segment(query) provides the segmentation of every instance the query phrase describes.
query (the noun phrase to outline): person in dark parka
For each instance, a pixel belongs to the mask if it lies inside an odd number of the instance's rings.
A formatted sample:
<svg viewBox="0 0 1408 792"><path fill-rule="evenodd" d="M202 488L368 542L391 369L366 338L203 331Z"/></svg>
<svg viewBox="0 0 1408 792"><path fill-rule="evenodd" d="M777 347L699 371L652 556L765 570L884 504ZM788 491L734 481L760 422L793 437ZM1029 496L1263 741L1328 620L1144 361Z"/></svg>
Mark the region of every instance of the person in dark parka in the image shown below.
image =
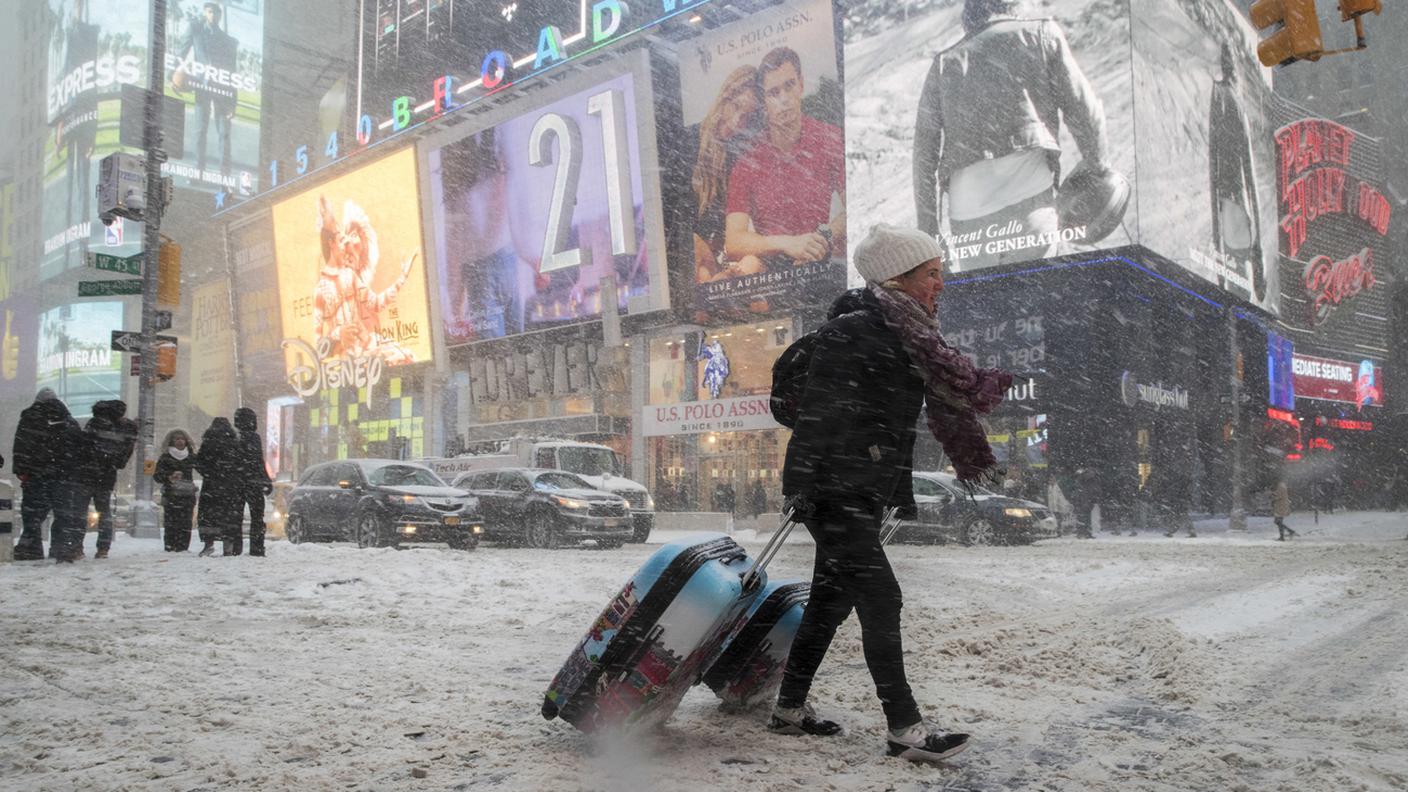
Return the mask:
<svg viewBox="0 0 1408 792"><path fill-rule="evenodd" d="M94 404L91 417L84 428L91 451L83 466L82 477L86 490L84 507L90 501L98 517L98 535L95 559L107 558L113 540L112 495L116 482L117 471L125 467L134 449L138 433L136 424L125 417L126 404L119 400L104 400Z"/></svg>
<svg viewBox="0 0 1408 792"><path fill-rule="evenodd" d="M154 473L154 480L162 489L164 549L169 552L184 552L189 550L193 515L197 493L194 477L196 470L196 455L194 445L188 433L180 429L169 431L163 443L163 451L157 461Z"/></svg>
<svg viewBox="0 0 1408 792"><path fill-rule="evenodd" d="M58 444L56 440L60 433L67 411L51 388L42 388L36 395L33 404L22 411L15 432L12 453L13 471L21 484L22 498L21 517L22 521L21 534L14 550L14 560L43 560L42 524L54 510L55 497L54 488Z"/></svg>
<svg viewBox="0 0 1408 792"><path fill-rule="evenodd" d="M242 477L241 508L248 507L250 517L249 548L251 556L264 556L265 524L264 520L265 496L272 492L272 484L264 460L262 439L257 430L257 417L252 409L243 407L236 410L234 417L234 425L239 434ZM237 532L233 540L235 544L235 554L239 554L241 543Z"/></svg>
<svg viewBox="0 0 1408 792"><path fill-rule="evenodd" d="M960 482L975 484L995 479L996 462L977 417L999 404L1012 379L1006 372L978 368L942 340L934 316L936 295L942 288L941 249L933 237L916 230L878 224L856 250L854 263L870 287L845 293L832 308L832 319L818 332L783 469L784 507L800 518L817 543L810 597L790 653L769 728L780 733L830 735L841 732L840 724L819 717L806 701L811 682L838 627L854 608L860 619L864 653L887 719L889 755L920 761L939 761L966 748L968 735L945 733L923 719L906 679L900 630L901 590L878 537L884 512L892 507L909 520L916 515L911 478L917 419L927 405L927 424L954 463Z"/></svg>
<svg viewBox="0 0 1408 792"><path fill-rule="evenodd" d="M242 519L243 475L239 440L228 419L217 416L204 434L196 458L196 468L203 478L198 504L197 525L204 546L199 555L206 556L213 555L215 540L223 540L225 555L236 555L231 539L240 535Z"/></svg>

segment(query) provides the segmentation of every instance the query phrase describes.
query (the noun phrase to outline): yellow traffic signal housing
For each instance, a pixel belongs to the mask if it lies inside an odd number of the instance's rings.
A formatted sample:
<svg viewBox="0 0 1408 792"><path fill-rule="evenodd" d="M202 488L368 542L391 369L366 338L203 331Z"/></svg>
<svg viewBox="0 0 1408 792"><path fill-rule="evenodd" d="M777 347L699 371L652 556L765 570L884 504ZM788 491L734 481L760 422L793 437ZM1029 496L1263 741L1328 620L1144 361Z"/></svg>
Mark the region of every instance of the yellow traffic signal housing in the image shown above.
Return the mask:
<svg viewBox="0 0 1408 792"><path fill-rule="evenodd" d="M1381 14L1382 10L1381 0L1339 0L1339 8L1341 13L1342 21L1349 21L1367 13Z"/></svg>
<svg viewBox="0 0 1408 792"><path fill-rule="evenodd" d="M1316 6L1314 0L1258 0L1250 7L1250 18L1256 28L1263 29L1279 24L1280 28L1260 42L1257 49L1259 59L1264 66L1284 65L1300 59L1317 60L1323 53L1323 44Z"/></svg>
<svg viewBox="0 0 1408 792"><path fill-rule="evenodd" d="M156 347L156 376L158 381L166 382L175 377L177 365L177 346L170 344L162 344Z"/></svg>
<svg viewBox="0 0 1408 792"><path fill-rule="evenodd" d="M180 305L181 246L173 242L163 239L159 250L158 263L157 303L164 308L176 309Z"/></svg>

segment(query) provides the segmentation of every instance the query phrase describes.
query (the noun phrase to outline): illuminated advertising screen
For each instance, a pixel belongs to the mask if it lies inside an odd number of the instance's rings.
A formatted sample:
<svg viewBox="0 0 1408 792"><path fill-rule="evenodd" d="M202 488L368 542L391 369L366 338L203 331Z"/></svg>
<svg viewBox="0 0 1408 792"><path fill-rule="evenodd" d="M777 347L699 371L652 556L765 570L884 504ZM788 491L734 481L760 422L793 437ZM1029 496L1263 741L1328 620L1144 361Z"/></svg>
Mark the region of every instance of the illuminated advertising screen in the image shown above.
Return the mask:
<svg viewBox="0 0 1408 792"><path fill-rule="evenodd" d="M175 176L178 185L247 196L258 189L262 93L264 9L265 0L225 0L221 2L182 0L169 4L166 19L165 93L181 100L185 107L185 158L163 164L163 172Z"/></svg>
<svg viewBox="0 0 1408 792"><path fill-rule="evenodd" d="M603 279L614 279L617 311L633 313L667 307L665 260L649 85L634 72L564 84L560 99L546 98L529 111L513 106L509 117L473 133L432 141L426 154L439 291L439 314L447 346L513 335L536 329L591 320L601 315Z"/></svg>
<svg viewBox="0 0 1408 792"><path fill-rule="evenodd" d="M118 149L120 110L118 98L123 84L146 85L150 4L142 0L47 0L54 22L48 47L47 116L51 129L44 146L41 279L81 264L85 247L99 248L103 252L125 257L139 251L140 225L122 221L106 228L97 221L94 195L99 160Z"/></svg>
<svg viewBox="0 0 1408 792"><path fill-rule="evenodd" d="M1268 405L1274 408L1291 411L1295 410L1294 351L1294 345L1291 340L1275 333L1267 333L1268 350L1267 357L1269 390Z"/></svg>
<svg viewBox="0 0 1408 792"><path fill-rule="evenodd" d="M37 387L51 387L66 404L73 415L80 418L88 416L94 403L101 400L121 398L123 355L110 349L112 331L123 329L124 305L116 301L65 304L45 312L39 318L37 370Z"/></svg>
<svg viewBox="0 0 1408 792"><path fill-rule="evenodd" d="M373 385L384 367L431 361L432 354L415 153L407 149L278 203L272 211L285 359L288 373L300 395L311 395L324 387Z"/></svg>
<svg viewBox="0 0 1408 792"><path fill-rule="evenodd" d="M1126 245L1140 244L1213 285L1273 313L1279 305L1273 184L1275 161L1269 145L1270 72L1254 60L1256 32L1231 0L1071 0L1055 4L1031 0L959 0L895 12L852 7L845 46L848 178L854 188L849 215L853 244L876 222L912 224L941 237L948 247L947 271L959 273Z"/></svg>
<svg viewBox="0 0 1408 792"><path fill-rule="evenodd" d="M681 44L680 70L684 121L694 153L691 176L695 206L693 217L693 252L698 318L827 303L844 286L846 245L846 158L842 100L831 2L827 0L793 0L704 33Z"/></svg>
<svg viewBox="0 0 1408 792"><path fill-rule="evenodd" d="M1282 315L1300 349L1316 348L1332 357L1384 359L1388 357L1391 308L1389 283L1393 278L1390 238L1395 206L1383 181L1386 162L1381 141L1332 120L1320 118L1278 97L1275 107L1278 124L1273 134L1278 168L1275 179L1282 279Z"/></svg>
<svg viewBox="0 0 1408 792"><path fill-rule="evenodd" d="M1296 353L1293 359L1294 387L1296 397L1353 404L1359 408L1384 405L1383 368L1374 361L1366 359L1359 362L1306 355Z"/></svg>

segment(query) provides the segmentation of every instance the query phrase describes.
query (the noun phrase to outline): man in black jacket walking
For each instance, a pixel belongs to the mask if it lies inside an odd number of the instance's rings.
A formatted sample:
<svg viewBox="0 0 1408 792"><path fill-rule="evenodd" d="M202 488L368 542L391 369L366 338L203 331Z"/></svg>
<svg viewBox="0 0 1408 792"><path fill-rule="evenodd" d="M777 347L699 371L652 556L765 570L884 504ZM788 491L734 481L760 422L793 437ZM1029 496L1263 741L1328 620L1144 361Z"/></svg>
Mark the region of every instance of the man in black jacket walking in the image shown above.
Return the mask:
<svg viewBox="0 0 1408 792"><path fill-rule="evenodd" d="M265 465L262 447L262 439L257 430L257 417L253 409L241 407L234 414L234 425L239 435L240 473L242 481L242 505L248 507L250 516L249 541L250 556L265 556L265 525L264 518L265 496L272 492L272 484ZM237 538L234 553L238 555L240 550Z"/></svg>
<svg viewBox="0 0 1408 792"><path fill-rule="evenodd" d="M83 499L85 508L90 500L98 518L98 535L95 559L107 558L113 540L112 497L117 471L125 467L134 449L138 432L135 423L125 417L126 404L118 399L96 402L92 409L93 416L87 423L84 430L90 451L82 470L83 482L86 489Z"/></svg>
<svg viewBox="0 0 1408 792"><path fill-rule="evenodd" d="M14 473L21 481L23 499L21 511L22 533L13 553L16 561L43 560L42 525L53 514L50 555L60 562L71 562L82 556L85 492L79 478L79 468L86 457L86 440L76 421L52 389L44 388L38 392L32 405L23 410L16 430L12 456Z"/></svg>

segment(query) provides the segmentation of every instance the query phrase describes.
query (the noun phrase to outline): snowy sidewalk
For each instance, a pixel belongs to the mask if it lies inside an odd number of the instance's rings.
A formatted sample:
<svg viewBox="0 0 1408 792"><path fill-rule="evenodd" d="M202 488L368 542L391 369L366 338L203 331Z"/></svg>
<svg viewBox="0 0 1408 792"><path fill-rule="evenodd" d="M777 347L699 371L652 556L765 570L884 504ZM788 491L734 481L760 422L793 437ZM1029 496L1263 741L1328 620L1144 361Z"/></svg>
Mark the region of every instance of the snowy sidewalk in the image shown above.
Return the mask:
<svg viewBox="0 0 1408 792"><path fill-rule="evenodd" d="M1246 534L1200 523L1198 539L1098 535L1094 542L1063 538L1015 548L899 546L890 550L905 593L905 638L912 686L929 715L975 735L973 748L946 767L921 767L883 757L883 723L863 661L855 620L844 624L815 685L815 703L848 723L849 734L828 740L778 737L765 731L765 712L724 715L707 689L693 690L663 732L626 748L595 745L561 722L544 722L538 712L546 683L601 606L654 546L613 550L359 550L349 545L270 545L268 559L168 556L157 541L119 537L112 559L66 566L26 563L0 568L7 606L0 610L0 789L320 789L665 790L886 789L1163 791L1170 790L1388 790L1408 787L1408 523L1401 514L1293 515L1300 540L1278 543L1269 521L1254 517ZM785 547L771 571L776 577L806 577L813 549L800 541Z"/></svg>

